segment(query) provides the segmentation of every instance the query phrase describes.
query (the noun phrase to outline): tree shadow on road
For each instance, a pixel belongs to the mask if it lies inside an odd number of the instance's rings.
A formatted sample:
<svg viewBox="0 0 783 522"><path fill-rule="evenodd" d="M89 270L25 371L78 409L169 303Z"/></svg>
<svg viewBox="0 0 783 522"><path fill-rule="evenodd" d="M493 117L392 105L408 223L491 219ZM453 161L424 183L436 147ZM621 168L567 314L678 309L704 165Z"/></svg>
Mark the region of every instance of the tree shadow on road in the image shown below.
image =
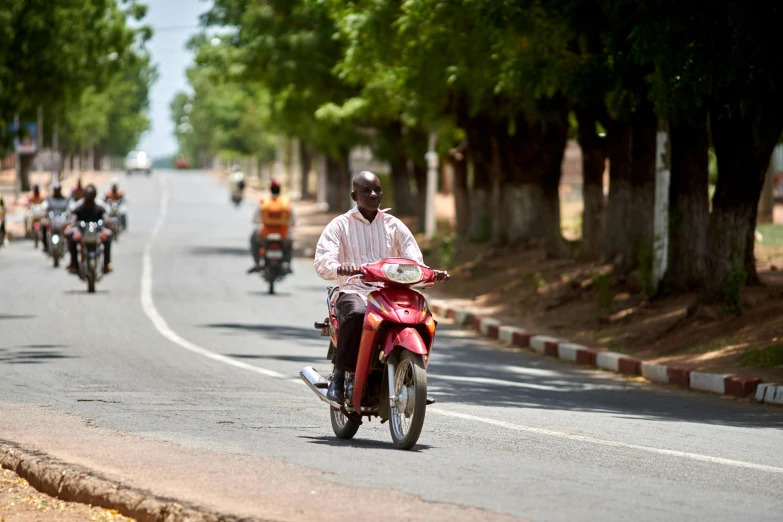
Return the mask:
<svg viewBox="0 0 783 522"><path fill-rule="evenodd" d="M64 359L72 359L78 357L65 354L58 348L64 348L64 345L44 344L32 344L11 348L0 348L0 364L39 364Z"/></svg>
<svg viewBox="0 0 783 522"><path fill-rule="evenodd" d="M25 315L5 314L0 314L0 320L7 320L28 319L34 318L37 316L33 315Z"/></svg>
<svg viewBox="0 0 783 522"><path fill-rule="evenodd" d="M428 370L428 383L439 405L466 404L500 407L604 413L627 419L674 421L745 427L783 428L783 408L757 405L738 400L727 400L716 395L699 393L619 378L612 374L593 369L582 368L520 350L493 349L486 347L485 342L472 337L464 337L456 329L444 327L440 340L436 339L433 355Z"/></svg>
<svg viewBox="0 0 783 522"><path fill-rule="evenodd" d="M279 360L288 362L305 363L309 363L326 362L326 350L324 350L322 356L296 356L274 355L244 354L223 354L229 357L233 357L243 359L254 359Z"/></svg>
<svg viewBox="0 0 783 522"><path fill-rule="evenodd" d="M197 256L245 256L251 259L251 253L249 247L217 246L196 246L188 249L189 254Z"/></svg>
<svg viewBox="0 0 783 522"><path fill-rule="evenodd" d="M313 328L309 328L257 323L253 324L249 323L215 323L200 325L203 327L224 329L235 332L248 332L260 334L269 339L300 339L308 341L320 338L320 332Z"/></svg>

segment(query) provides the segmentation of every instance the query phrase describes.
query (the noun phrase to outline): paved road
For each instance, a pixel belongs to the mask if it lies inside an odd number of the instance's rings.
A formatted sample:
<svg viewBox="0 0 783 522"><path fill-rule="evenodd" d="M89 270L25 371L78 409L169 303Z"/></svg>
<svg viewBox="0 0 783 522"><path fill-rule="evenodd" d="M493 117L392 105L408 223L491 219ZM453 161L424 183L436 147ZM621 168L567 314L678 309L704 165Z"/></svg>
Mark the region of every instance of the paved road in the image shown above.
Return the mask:
<svg viewBox="0 0 783 522"><path fill-rule="evenodd" d="M115 247L115 273L99 283L97 295L86 295L84 283L53 268L25 241L0 250L0 413L0 439L15 440L106 472L141 487L155 488L226 511L297 518L278 506L222 501L204 492L241 477L246 464L293 466L274 480L276 488L293 487L303 478L295 470L314 470L307 478L342 488L355 498L421 498L432 513L460 505L486 511L459 509L448 517L486 519L503 514L534 521L587 520L780 520L783 504L783 410L650 386L485 343L443 322L429 370L431 394L439 403L430 408L419 445L411 453L392 450L387 425L365 422L354 441L342 442L332 436L327 411L298 379L298 369L310 363L326 374L325 345L311 324L324 316L325 283L316 277L308 260L297 260L294 276L279 284L279 295L266 296L262 279L244 274L250 260L246 247L252 205L236 209L229 203L227 191L206 175L157 171L153 176L122 179L129 197L130 229ZM133 464L152 454L142 450L119 464L141 442L156 446L160 463L179 454L192 477L165 476L170 467L151 474L134 473ZM225 490L247 499L258 485L245 479ZM340 512L335 497L321 498L309 509ZM379 519L396 513L394 506L374 513ZM278 497L280 504L302 500Z"/></svg>

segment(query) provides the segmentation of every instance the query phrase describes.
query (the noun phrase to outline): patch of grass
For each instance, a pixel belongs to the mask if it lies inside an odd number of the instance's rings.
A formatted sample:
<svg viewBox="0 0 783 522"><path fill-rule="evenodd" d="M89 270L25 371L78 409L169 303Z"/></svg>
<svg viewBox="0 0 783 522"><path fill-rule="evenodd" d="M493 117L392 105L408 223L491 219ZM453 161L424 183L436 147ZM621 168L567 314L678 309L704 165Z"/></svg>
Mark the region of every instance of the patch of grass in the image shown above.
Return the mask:
<svg viewBox="0 0 783 522"><path fill-rule="evenodd" d="M523 279L526 285L534 292L543 287L546 286L546 282L542 276L540 272L534 272L523 275Z"/></svg>
<svg viewBox="0 0 783 522"><path fill-rule="evenodd" d="M454 267L453 266L456 254L456 247L454 239L451 235L445 235L442 240L439 250L439 263L443 270L448 270Z"/></svg>
<svg viewBox="0 0 783 522"><path fill-rule="evenodd" d="M751 366L759 368L773 368L783 366L783 344L778 344L764 348L752 350L744 353L737 357L738 362L744 366Z"/></svg>
<svg viewBox="0 0 783 522"><path fill-rule="evenodd" d="M759 224L757 228L763 237L762 241L759 244L766 246L783 246L783 224L774 224L769 223L765 224Z"/></svg>

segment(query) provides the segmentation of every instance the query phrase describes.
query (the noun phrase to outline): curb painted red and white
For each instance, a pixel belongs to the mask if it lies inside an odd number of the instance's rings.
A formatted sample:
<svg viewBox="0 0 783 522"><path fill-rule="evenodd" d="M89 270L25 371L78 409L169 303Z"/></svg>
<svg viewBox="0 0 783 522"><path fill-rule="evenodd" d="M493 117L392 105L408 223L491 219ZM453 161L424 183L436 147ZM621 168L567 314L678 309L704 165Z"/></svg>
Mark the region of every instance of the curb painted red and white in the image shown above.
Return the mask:
<svg viewBox="0 0 783 522"><path fill-rule="evenodd" d="M540 354L554 357L562 361L588 366L592 366L617 373L632 376L640 376L653 382L736 397L754 397L756 401L783 405L783 384L763 383L760 378L731 374L715 374L688 370L660 364L652 363L624 354L609 351L605 348L592 348L554 337L539 334L517 327L505 325L495 318L479 316L467 310L457 308L441 300L429 300L429 307L436 314L454 320L457 326L471 328L481 335L490 339L495 339L517 347L529 348Z"/></svg>

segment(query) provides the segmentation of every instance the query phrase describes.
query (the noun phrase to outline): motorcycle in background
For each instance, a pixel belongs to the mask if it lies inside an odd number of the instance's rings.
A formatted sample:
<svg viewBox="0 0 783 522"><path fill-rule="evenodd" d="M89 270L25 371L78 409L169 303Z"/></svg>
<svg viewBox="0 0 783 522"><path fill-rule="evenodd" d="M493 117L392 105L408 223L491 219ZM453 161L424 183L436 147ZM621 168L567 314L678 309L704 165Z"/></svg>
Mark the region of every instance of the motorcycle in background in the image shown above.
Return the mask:
<svg viewBox="0 0 783 522"><path fill-rule="evenodd" d="M26 228L27 232L34 242L34 248L37 248L42 238L41 222L45 215L44 209L42 204L34 204L27 213Z"/></svg>
<svg viewBox="0 0 783 522"><path fill-rule="evenodd" d="M47 226L49 231L47 239L48 243L48 252L53 260L53 266L57 268L61 259L64 257L66 249L66 241L64 232L67 222L67 213L56 214L51 210L48 215Z"/></svg>
<svg viewBox="0 0 783 522"><path fill-rule="evenodd" d="M284 249L281 235L277 234L269 234L266 238L266 247L260 250L261 257L264 261L264 267L260 274L268 284L269 294L275 294L275 283L283 279L287 273L283 264L284 260Z"/></svg>
<svg viewBox="0 0 783 522"><path fill-rule="evenodd" d="M433 344L437 324L432 315L422 294L413 289L414 285L435 283L436 275L433 270L412 260L392 258L361 266L359 277L366 283L379 283L378 288L369 294L360 343L355 375L346 374L345 401L343 405L331 401L325 396L330 382L309 365L300 370L300 377L320 399L330 406L331 425L336 436L342 439L352 439L362 423L361 417L380 417L382 422L390 421L389 427L394 445L400 449L411 449L416 443L422 430L427 405L435 402L427 397L427 377L426 370ZM321 330L321 335L331 337L327 357L334 365L339 331L339 322L335 308L338 295L338 288L329 288L327 301L329 314L325 322L315 322L315 328Z"/></svg>
<svg viewBox="0 0 783 522"><path fill-rule="evenodd" d="M127 221L125 211L124 201L120 200L116 201L107 202L109 209L108 213L111 220L109 227L112 231L114 235L114 239L115 243L119 239L120 232L125 230Z"/></svg>
<svg viewBox="0 0 783 522"><path fill-rule="evenodd" d="M103 240L105 239L103 228L104 224L102 219L96 222L91 222L79 221L77 230L74 233L74 239L79 245L79 257L78 274L80 279L87 282L89 293L95 293L95 284L103 278Z"/></svg>

